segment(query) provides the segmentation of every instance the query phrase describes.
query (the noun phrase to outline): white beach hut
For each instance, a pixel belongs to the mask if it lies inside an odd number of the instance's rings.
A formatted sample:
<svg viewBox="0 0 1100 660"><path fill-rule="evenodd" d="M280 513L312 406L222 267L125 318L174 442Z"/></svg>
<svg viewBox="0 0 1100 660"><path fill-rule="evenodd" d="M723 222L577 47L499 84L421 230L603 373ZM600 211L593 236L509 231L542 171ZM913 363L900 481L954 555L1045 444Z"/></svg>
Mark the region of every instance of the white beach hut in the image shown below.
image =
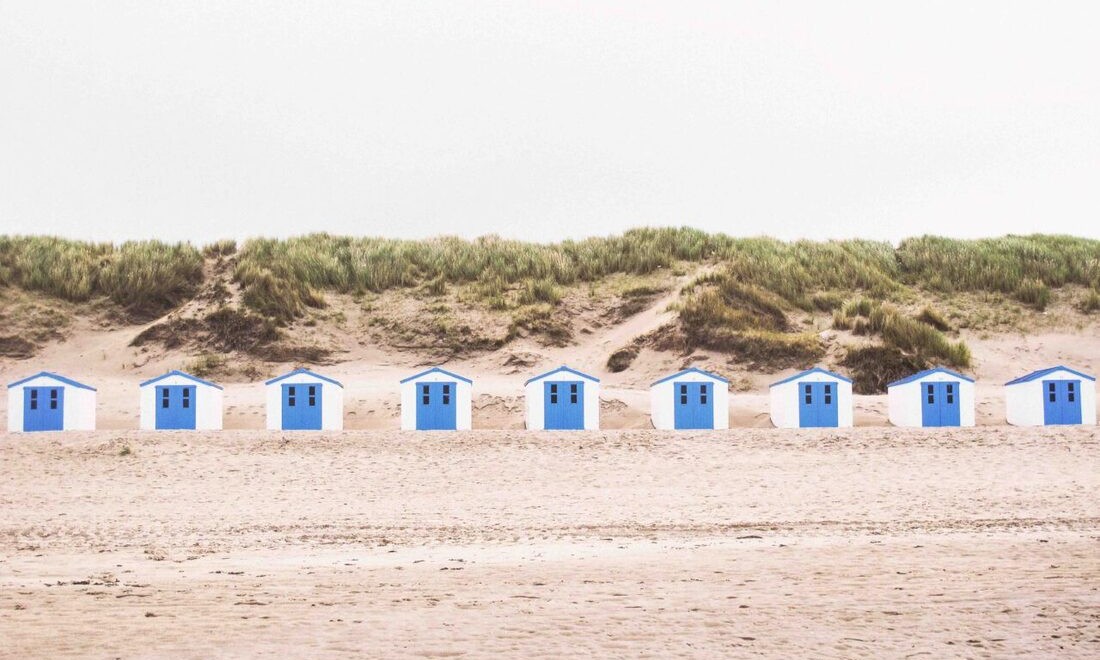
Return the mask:
<svg viewBox="0 0 1100 660"><path fill-rule="evenodd" d="M267 430L343 430L343 385L337 381L305 369L297 369L286 374L266 381Z"/></svg>
<svg viewBox="0 0 1100 660"><path fill-rule="evenodd" d="M94 430L96 422L96 389L60 375L43 371L8 385L8 432L17 432L81 430Z"/></svg>
<svg viewBox="0 0 1100 660"><path fill-rule="evenodd" d="M400 382L401 404L401 429L406 430L470 430L472 422L472 380L438 367L434 367L404 379Z"/></svg>
<svg viewBox="0 0 1100 660"><path fill-rule="evenodd" d="M1094 377L1063 366L1058 366L1036 371L1006 383L1004 387L1007 420L1009 424L1023 426L1096 424L1096 390Z"/></svg>
<svg viewBox="0 0 1100 660"><path fill-rule="evenodd" d="M888 384L889 419L893 425L901 427L970 427L975 425L975 399L974 380L961 374L942 368L932 368Z"/></svg>
<svg viewBox="0 0 1100 660"><path fill-rule="evenodd" d="M845 377L820 368L814 368L773 383L770 387L770 414L773 424L780 428L849 427L853 426L852 381Z"/></svg>
<svg viewBox="0 0 1100 660"><path fill-rule="evenodd" d="M595 430L599 428L599 379L562 365L555 369L532 378L525 383L526 415L526 428L530 430Z"/></svg>
<svg viewBox="0 0 1100 660"><path fill-rule="evenodd" d="M727 429L729 425L729 388L727 379L693 367L662 378L651 385L651 417L654 428L659 430L706 429Z"/></svg>
<svg viewBox="0 0 1100 660"><path fill-rule="evenodd" d="M145 430L221 430L223 426L223 390L221 386L178 370L174 370L141 383L139 387L140 409L140 429Z"/></svg>

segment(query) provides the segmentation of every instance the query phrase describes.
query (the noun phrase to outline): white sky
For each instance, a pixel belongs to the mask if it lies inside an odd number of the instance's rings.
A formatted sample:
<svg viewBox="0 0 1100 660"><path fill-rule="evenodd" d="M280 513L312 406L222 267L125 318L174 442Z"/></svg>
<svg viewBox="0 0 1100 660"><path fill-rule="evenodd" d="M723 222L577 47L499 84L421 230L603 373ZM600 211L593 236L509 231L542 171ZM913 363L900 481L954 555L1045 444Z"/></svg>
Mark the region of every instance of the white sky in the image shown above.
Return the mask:
<svg viewBox="0 0 1100 660"><path fill-rule="evenodd" d="M0 233L49 233L104 240L136 238L191 239L326 232L417 237L444 233L471 236L489 233L541 241L613 233L638 225L687 225L739 235L823 238L857 236L890 239L925 233L970 236L1043 231L1100 236L1100 2L461 2L202 1L64 2L0 0Z"/></svg>

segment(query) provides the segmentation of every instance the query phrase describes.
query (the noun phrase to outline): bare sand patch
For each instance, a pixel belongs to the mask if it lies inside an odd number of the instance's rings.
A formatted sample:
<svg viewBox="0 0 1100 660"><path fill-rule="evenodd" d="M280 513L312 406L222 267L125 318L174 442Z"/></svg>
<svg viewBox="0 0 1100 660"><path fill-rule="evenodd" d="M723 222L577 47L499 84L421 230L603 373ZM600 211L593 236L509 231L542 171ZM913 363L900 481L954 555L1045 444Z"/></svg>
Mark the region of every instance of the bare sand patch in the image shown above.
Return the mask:
<svg viewBox="0 0 1100 660"><path fill-rule="evenodd" d="M1100 446L1095 429L976 429L942 433L865 428L841 432L753 430L676 434L634 431L571 434L523 432L284 434L241 431L216 434L107 432L60 436L0 435L0 655L11 657L467 656L673 656L870 657L1023 656L1094 657L1100 649Z"/></svg>

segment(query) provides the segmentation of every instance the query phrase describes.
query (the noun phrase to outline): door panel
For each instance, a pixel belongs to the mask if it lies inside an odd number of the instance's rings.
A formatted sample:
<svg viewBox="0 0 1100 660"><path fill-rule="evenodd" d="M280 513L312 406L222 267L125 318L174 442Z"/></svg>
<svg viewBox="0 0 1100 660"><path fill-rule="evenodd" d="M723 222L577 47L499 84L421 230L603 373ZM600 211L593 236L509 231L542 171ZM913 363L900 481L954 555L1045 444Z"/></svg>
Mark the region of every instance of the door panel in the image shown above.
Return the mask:
<svg viewBox="0 0 1100 660"><path fill-rule="evenodd" d="M283 384L282 389L283 430L320 430L322 426L322 386L314 384Z"/></svg>
<svg viewBox="0 0 1100 660"><path fill-rule="evenodd" d="M196 387L192 386L155 386L155 429L162 430L194 429L196 425L195 400Z"/></svg>
<svg viewBox="0 0 1100 660"><path fill-rule="evenodd" d="M437 383L421 383L417 385L417 411L416 426L417 430L454 430L456 426L456 382L439 382Z"/></svg>
<svg viewBox="0 0 1100 660"><path fill-rule="evenodd" d="M584 428L584 383L580 381L553 381L544 383L544 427L548 430L580 430Z"/></svg>
<svg viewBox="0 0 1100 660"><path fill-rule="evenodd" d="M800 427L806 428L821 427L838 427L838 407L837 393L838 387L835 382L815 382L813 383L799 383L799 399Z"/></svg>
<svg viewBox="0 0 1100 660"><path fill-rule="evenodd" d="M940 417L940 426L956 427L961 425L960 383L956 382L944 382L938 384L938 388L940 397L939 409Z"/></svg>
<svg viewBox="0 0 1100 660"><path fill-rule="evenodd" d="M961 421L961 408L959 398L959 382L927 382L921 384L922 424L926 427L959 426Z"/></svg>
<svg viewBox="0 0 1100 660"><path fill-rule="evenodd" d="M64 388L58 387L36 387L24 389L24 431L58 431L63 429L64 409Z"/></svg>
<svg viewBox="0 0 1100 660"><path fill-rule="evenodd" d="M1051 380L1043 381L1044 411L1044 422L1048 425L1057 425L1080 424L1082 419L1080 398L1081 382L1077 380Z"/></svg>
<svg viewBox="0 0 1100 660"><path fill-rule="evenodd" d="M710 383L688 382L675 382L673 386L674 406L674 429L714 429L713 404L713 387Z"/></svg>

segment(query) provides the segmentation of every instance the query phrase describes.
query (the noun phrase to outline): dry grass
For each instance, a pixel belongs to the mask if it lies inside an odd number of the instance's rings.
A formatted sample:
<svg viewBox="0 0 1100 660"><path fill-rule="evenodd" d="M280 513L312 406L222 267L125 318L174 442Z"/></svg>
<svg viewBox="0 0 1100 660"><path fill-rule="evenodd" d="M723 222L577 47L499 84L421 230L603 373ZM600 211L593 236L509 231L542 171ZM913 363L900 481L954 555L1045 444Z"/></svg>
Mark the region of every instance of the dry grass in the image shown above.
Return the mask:
<svg viewBox="0 0 1100 660"><path fill-rule="evenodd" d="M118 245L74 241L50 237L0 237L0 284L13 285L73 302L83 302L98 297L107 297L138 320L154 318L193 296L201 285L203 257L197 249L187 244L168 244L155 241L129 242Z"/></svg>
<svg viewBox="0 0 1100 660"><path fill-rule="evenodd" d="M833 315L834 329L849 330L858 335L877 335L881 337L885 345L899 350L923 363L932 362L963 368L970 366L971 360L970 350L963 341L951 342L944 333L950 326L941 314L926 306L916 318L910 318L891 305L862 298L851 301Z"/></svg>
<svg viewBox="0 0 1100 660"><path fill-rule="evenodd" d="M716 274L700 279L679 303L680 319L690 340L702 346L767 354L785 346L807 361L820 353L810 338L792 330L790 315L834 312L834 328L878 334L893 345L956 364L969 362L964 345L948 343L941 334L951 326L932 310L914 319L882 309L874 319L870 309L848 310L841 302L855 298L871 303L912 301L920 292L943 295L959 292L1002 294L1040 310L1050 302L1053 289L1070 284L1100 288L1100 241L1060 236L1019 236L969 241L927 237L905 240L897 247L874 241L785 242L767 238L737 238L685 228L648 228L618 235L548 245L489 237L470 240L448 237L415 241L316 234L283 240L218 241L200 250L186 244L167 244L151 241L116 245L40 237L0 237L0 283L79 302L104 296L136 319L154 318L194 296L202 283L203 258L218 260L242 287L241 305L279 324L289 323L324 305L326 292L357 294L415 287L414 295L442 297L456 293L463 303L512 316L512 337L536 332L552 343L568 342L569 328L555 314L565 297L583 283L602 292L595 284L620 276L638 277L689 272L693 266L712 265ZM649 298L622 295L632 314ZM1086 300L1078 307L1088 311L1100 303Z"/></svg>

